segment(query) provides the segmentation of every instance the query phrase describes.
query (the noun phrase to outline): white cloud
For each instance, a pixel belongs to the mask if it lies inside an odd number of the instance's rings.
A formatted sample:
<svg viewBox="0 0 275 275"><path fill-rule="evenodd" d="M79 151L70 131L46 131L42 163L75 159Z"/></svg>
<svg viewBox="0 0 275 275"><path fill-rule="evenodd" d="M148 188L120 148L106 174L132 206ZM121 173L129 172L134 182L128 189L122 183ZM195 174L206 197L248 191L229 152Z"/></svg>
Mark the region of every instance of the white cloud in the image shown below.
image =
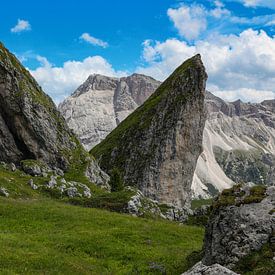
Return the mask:
<svg viewBox="0 0 275 275"><path fill-rule="evenodd" d="M79 38L84 41L88 42L90 44L97 46L99 46L104 48L108 47L108 43L101 40L92 36L88 33L83 33Z"/></svg>
<svg viewBox="0 0 275 275"><path fill-rule="evenodd" d="M148 74L160 80L164 80L170 73L186 59L197 53L201 53L204 62L209 76L208 83L209 90L222 91L236 91L234 96L240 96L239 91L247 91L244 94L246 101L258 101L262 100L263 96L268 94L270 96L274 95L275 79L275 37L270 37L263 31L255 31L248 29L237 35L222 35L216 34L205 40L197 41L194 46L189 46L186 42L175 39L169 39L163 42L155 42L147 40L145 44L143 53L145 61L147 65L137 68L137 72ZM251 91L254 91L253 95Z"/></svg>
<svg viewBox="0 0 275 275"><path fill-rule="evenodd" d="M12 28L11 27L11 32L15 33L24 32L22 31L27 31L31 30L31 26L29 22L25 20L18 19L17 25Z"/></svg>
<svg viewBox="0 0 275 275"><path fill-rule="evenodd" d="M273 9L275 9L275 4L274 0L239 0L247 7L255 7L259 6L266 7Z"/></svg>
<svg viewBox="0 0 275 275"><path fill-rule="evenodd" d="M103 57L99 56L86 57L83 61L68 61L64 63L62 67L58 67L54 66L44 57L36 56L36 59L41 62L41 66L34 70L30 70L31 73L38 82L42 87L44 91L52 97L56 103L58 103L73 92L73 91L87 79L90 74L101 74L111 76L122 76L126 74L124 72L116 71L112 68L111 64L106 61Z"/></svg>
<svg viewBox="0 0 275 275"><path fill-rule="evenodd" d="M209 14L214 17L218 19L222 17L223 16L230 16L231 14L231 12L227 9L223 7L225 7L223 3L220 1L216 0L215 2L214 0L214 5L217 7L209 11Z"/></svg>
<svg viewBox="0 0 275 275"><path fill-rule="evenodd" d="M180 8L176 9L171 9L173 8L168 9L167 13L171 21L172 21L179 32L180 35L184 37L188 40L192 40L195 39L207 28L206 11L203 6L196 5L188 6L182 5Z"/></svg>
<svg viewBox="0 0 275 275"><path fill-rule="evenodd" d="M242 89L231 91L224 90L222 91L218 91L212 90L211 92L217 96L226 100L227 101L235 101L236 99L240 99L245 102L249 101L252 102L261 102L265 100L275 99L275 92L261 90L261 91L253 89L241 88Z"/></svg>

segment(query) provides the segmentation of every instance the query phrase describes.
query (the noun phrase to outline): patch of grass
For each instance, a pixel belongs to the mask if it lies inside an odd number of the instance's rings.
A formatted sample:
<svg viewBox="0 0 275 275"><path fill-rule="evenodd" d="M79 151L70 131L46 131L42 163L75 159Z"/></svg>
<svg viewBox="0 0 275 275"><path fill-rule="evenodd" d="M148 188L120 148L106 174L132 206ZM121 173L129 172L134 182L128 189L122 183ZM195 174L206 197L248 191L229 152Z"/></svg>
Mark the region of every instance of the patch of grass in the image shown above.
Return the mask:
<svg viewBox="0 0 275 275"><path fill-rule="evenodd" d="M50 179L39 177L33 177L26 174L23 171L17 170L14 173L0 165L0 187L3 187L7 189L9 194L11 198L37 198L41 196L41 194L31 189L28 183L30 179L34 179L33 180L36 185L39 185L45 182Z"/></svg>
<svg viewBox="0 0 275 275"><path fill-rule="evenodd" d="M213 201L213 199L211 198L209 199L196 199L192 200L191 205L191 209L193 210L199 207L206 205L211 205Z"/></svg>
<svg viewBox="0 0 275 275"><path fill-rule="evenodd" d="M266 186L260 185L256 185L258 186L253 186L250 190L250 195L246 197L245 197L243 202L246 204L253 203L258 203L262 201L266 196Z"/></svg>
<svg viewBox="0 0 275 275"><path fill-rule="evenodd" d="M134 194L134 192L123 190L125 191L113 192L109 193L105 192L106 193L97 194L93 196L90 199L78 198L69 199L68 202L75 205L79 205L87 207L98 208L105 209L110 211L121 212L121 213L125 212L125 208L127 204L130 199Z"/></svg>
<svg viewBox="0 0 275 275"><path fill-rule="evenodd" d="M275 262L273 258L275 254L275 244L268 243L263 246L260 251L255 251L240 260L234 270L235 271L241 274L248 275L269 275L274 274L275 266Z"/></svg>
<svg viewBox="0 0 275 275"><path fill-rule="evenodd" d="M5 274L160 274L159 265L168 274L180 274L186 270L188 266L187 257L194 251L201 250L204 232L204 228L191 226L180 226L175 223L164 221L157 221L136 218L129 216L96 209L84 208L65 204L49 199L27 200L17 200L0 198L0 216L1 220L0 227L0 273Z"/></svg>

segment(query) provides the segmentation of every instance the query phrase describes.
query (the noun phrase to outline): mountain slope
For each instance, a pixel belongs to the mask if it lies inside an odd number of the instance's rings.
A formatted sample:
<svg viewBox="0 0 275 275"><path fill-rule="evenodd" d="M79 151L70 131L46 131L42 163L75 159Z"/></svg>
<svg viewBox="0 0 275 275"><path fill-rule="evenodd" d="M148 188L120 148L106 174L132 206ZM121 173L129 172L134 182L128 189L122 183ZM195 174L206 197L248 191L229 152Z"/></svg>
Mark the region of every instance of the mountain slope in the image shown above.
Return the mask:
<svg viewBox="0 0 275 275"><path fill-rule="evenodd" d="M97 167L93 159L89 156L73 133L69 128L53 102L41 89L37 83L27 70L23 67L13 54L6 49L3 44L0 44L0 160L9 163L14 162L18 167L22 160L30 159L42 162L47 165L49 169L60 169L80 178L84 176L87 166L91 167L87 175L95 180L104 181L108 180L104 173Z"/></svg>
<svg viewBox="0 0 275 275"><path fill-rule="evenodd" d="M79 137L82 143L88 151L102 140L123 120L148 98L156 89L161 84L150 77L138 74L134 74L128 77L118 78L107 77L100 75L91 75L73 94L60 104L58 108L63 115L70 128L72 128Z"/></svg>
<svg viewBox="0 0 275 275"><path fill-rule="evenodd" d="M206 198L232 186L234 183L245 182L251 182L258 184L275 185L275 107L274 109L275 100L266 101L257 104L247 103L243 103L239 101L228 103L208 92L206 98L207 119L204 131L203 143L204 151L198 160L196 171L194 177L192 188L194 197L201 197Z"/></svg>
<svg viewBox="0 0 275 275"><path fill-rule="evenodd" d="M190 201L190 190L193 174L197 159L202 150L201 146L203 129L205 121L204 108L204 100L205 84L207 77L205 70L199 55L197 55L182 64L155 92L148 100L129 116L99 144L93 148L91 152L99 161L101 168L108 173L115 167L119 169L127 185L137 186L146 196L164 203L172 203L179 206L183 206Z"/></svg>

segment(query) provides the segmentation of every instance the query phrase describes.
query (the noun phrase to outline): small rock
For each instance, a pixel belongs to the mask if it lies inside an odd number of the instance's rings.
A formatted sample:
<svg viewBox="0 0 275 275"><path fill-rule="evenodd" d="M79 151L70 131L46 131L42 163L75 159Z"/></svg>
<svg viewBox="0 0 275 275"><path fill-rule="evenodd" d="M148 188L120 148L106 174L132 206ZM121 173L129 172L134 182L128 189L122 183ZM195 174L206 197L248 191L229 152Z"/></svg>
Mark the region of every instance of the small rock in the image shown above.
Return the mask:
<svg viewBox="0 0 275 275"><path fill-rule="evenodd" d="M42 176L46 178L48 177L48 174L46 172L42 172Z"/></svg>
<svg viewBox="0 0 275 275"><path fill-rule="evenodd" d="M14 172L17 170L17 169L14 163L11 163L10 166L11 171Z"/></svg>
<svg viewBox="0 0 275 275"><path fill-rule="evenodd" d="M38 187L35 183L34 185L33 179L30 179L28 183L31 187L34 191L35 190L39 188Z"/></svg>
<svg viewBox="0 0 275 275"><path fill-rule="evenodd" d="M55 176L51 176L51 177L50 181L45 185L49 188L52 188L56 186L57 184Z"/></svg>
<svg viewBox="0 0 275 275"><path fill-rule="evenodd" d="M25 173L30 175L33 176L40 176L42 173L41 168L36 164L29 165L23 164L22 168Z"/></svg>
<svg viewBox="0 0 275 275"><path fill-rule="evenodd" d="M60 168L55 168L54 171L55 175L57 175L63 177L64 175L64 174L63 170L59 169Z"/></svg>
<svg viewBox="0 0 275 275"><path fill-rule="evenodd" d="M79 190L75 187L71 187L66 190L68 196L71 198L77 197L77 196L79 197L83 196L77 191Z"/></svg>
<svg viewBox="0 0 275 275"><path fill-rule="evenodd" d="M7 189L3 187L0 187L0 196L9 197L9 194Z"/></svg>
<svg viewBox="0 0 275 275"><path fill-rule="evenodd" d="M61 178L60 182L64 184L68 183L67 182L64 178Z"/></svg>

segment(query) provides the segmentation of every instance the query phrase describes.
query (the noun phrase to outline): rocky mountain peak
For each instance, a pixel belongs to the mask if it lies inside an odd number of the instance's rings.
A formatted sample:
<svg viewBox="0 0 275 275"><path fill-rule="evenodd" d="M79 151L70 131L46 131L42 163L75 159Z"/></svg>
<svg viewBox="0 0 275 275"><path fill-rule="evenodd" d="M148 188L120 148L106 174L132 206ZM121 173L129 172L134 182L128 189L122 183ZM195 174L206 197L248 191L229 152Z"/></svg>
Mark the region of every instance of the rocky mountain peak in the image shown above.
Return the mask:
<svg viewBox="0 0 275 275"><path fill-rule="evenodd" d="M72 95L59 105L59 109L65 118L70 128L71 128L76 132L85 148L89 150L98 143L125 118L132 112L152 94L161 83L150 77L139 74L134 74L128 77L116 78L96 74L88 77L88 78Z"/></svg>
<svg viewBox="0 0 275 275"><path fill-rule="evenodd" d="M207 76L199 54L183 63L138 109L129 116L97 146L90 151L99 159L102 169L109 172L115 167L119 169L126 183L138 187L147 196L158 201L183 206L189 203L192 179L197 159L201 151L202 134L205 122L204 103L205 85Z"/></svg>
<svg viewBox="0 0 275 275"><path fill-rule="evenodd" d="M107 90L112 90L116 88L118 83L119 79L114 77L108 77L103 75L97 74L93 74L88 77L88 78L72 95L72 97L76 97L84 93L88 92L92 90L98 90L102 91Z"/></svg>

